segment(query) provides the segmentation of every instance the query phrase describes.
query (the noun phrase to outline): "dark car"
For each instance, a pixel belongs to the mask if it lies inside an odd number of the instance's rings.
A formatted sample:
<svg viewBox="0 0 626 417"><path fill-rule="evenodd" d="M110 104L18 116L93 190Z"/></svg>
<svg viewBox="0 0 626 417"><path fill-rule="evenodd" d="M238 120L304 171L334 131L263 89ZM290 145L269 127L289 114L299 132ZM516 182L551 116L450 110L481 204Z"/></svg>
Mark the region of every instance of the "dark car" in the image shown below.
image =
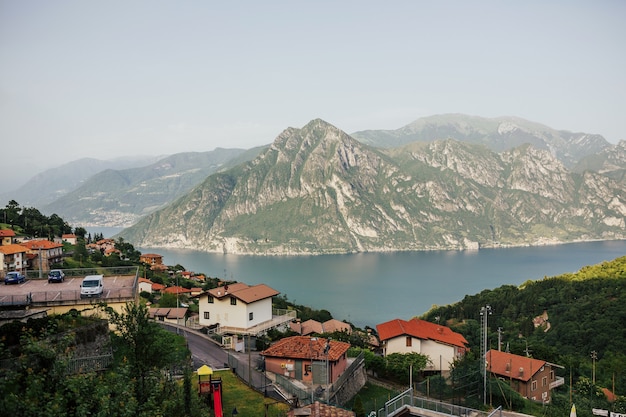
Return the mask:
<svg viewBox="0 0 626 417"><path fill-rule="evenodd" d="M54 269L56 270L51 270L48 275L48 283L59 282L64 282L64 278L65 276L62 270Z"/></svg>
<svg viewBox="0 0 626 417"><path fill-rule="evenodd" d="M25 281L25 276L18 272L12 271L14 272L8 272L5 277L4 280L5 285L16 283L24 283Z"/></svg>

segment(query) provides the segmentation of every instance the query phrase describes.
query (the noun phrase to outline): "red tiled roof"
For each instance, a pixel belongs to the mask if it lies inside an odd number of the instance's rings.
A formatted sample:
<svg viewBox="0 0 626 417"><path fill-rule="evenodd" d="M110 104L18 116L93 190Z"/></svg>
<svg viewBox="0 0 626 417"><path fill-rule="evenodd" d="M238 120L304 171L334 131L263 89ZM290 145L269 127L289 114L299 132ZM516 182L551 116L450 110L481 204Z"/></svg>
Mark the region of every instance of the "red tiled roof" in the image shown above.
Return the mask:
<svg viewBox="0 0 626 417"><path fill-rule="evenodd" d="M152 290L155 291L160 291L167 287L165 287L165 285L157 283L152 283Z"/></svg>
<svg viewBox="0 0 626 417"><path fill-rule="evenodd" d="M326 333L332 333L336 331L344 331L350 333L351 331L351 326L348 324L344 322L340 321L336 319L331 319L323 323L323 332Z"/></svg>
<svg viewBox="0 0 626 417"><path fill-rule="evenodd" d="M497 375L503 376L514 379L524 381L529 381L532 376L538 372L546 363L545 361L517 355L496 350L489 350L486 355L487 370Z"/></svg>
<svg viewBox="0 0 626 417"><path fill-rule="evenodd" d="M193 291L192 290L184 288L185 287L175 286L171 286L173 287L168 287L161 291L164 293L180 294L185 293L190 293Z"/></svg>
<svg viewBox="0 0 626 417"><path fill-rule="evenodd" d="M0 238L7 237L13 237L15 236L15 232L13 230L9 229L1 229L0 232Z"/></svg>
<svg viewBox="0 0 626 417"><path fill-rule="evenodd" d="M143 254L139 257L142 258L162 258L162 255L149 253L147 254Z"/></svg>
<svg viewBox="0 0 626 417"><path fill-rule="evenodd" d="M412 336L421 339L428 340L432 340L446 344L465 348L468 343L466 339L460 334L453 331L449 328L445 326L419 319L415 318L407 321L396 319L377 325L377 330L381 341L405 335Z"/></svg>
<svg viewBox="0 0 626 417"><path fill-rule="evenodd" d="M214 297L219 299L226 296L232 296L248 304L280 294L281 293L264 284L258 284L253 286L249 286L244 283L236 283L227 285L209 290L208 293Z"/></svg>
<svg viewBox="0 0 626 417"><path fill-rule="evenodd" d="M42 239L40 240L32 240L21 243L21 245L25 247L29 250L35 250L42 249L47 250L56 248L63 247L63 245L49 241L49 240Z"/></svg>
<svg viewBox="0 0 626 417"><path fill-rule="evenodd" d="M175 319L184 318L188 309L186 308L149 308L149 318L160 317L165 317L169 319Z"/></svg>
<svg viewBox="0 0 626 417"><path fill-rule="evenodd" d="M322 338L313 338L306 336L294 336L281 339L264 351L260 353L265 356L299 359L309 359L327 358L324 352L325 346L329 343L328 360L333 361L339 360L347 351L350 347L350 344L345 342L330 340L330 342Z"/></svg>
<svg viewBox="0 0 626 417"><path fill-rule="evenodd" d="M0 245L0 252L1 252L5 255L10 255L18 253L24 253L28 250L22 245L18 244L10 244L8 245Z"/></svg>
<svg viewBox="0 0 626 417"><path fill-rule="evenodd" d="M606 396L608 401L611 402L611 403L616 401L617 400L617 396L610 390L607 388L602 388L602 390L605 395Z"/></svg>

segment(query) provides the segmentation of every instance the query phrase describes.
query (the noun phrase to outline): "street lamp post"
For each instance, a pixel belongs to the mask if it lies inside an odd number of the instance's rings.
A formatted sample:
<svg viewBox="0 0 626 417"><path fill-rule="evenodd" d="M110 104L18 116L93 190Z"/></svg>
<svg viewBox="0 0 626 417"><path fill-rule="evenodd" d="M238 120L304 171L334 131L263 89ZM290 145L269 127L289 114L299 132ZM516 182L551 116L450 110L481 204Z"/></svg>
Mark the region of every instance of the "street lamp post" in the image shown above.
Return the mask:
<svg viewBox="0 0 626 417"><path fill-rule="evenodd" d="M482 328L481 335L481 369L483 376L483 400L486 405L486 398L487 376L486 370L487 366L486 358L487 346L488 332L487 334L488 326L488 315L492 315L492 310L489 304L481 308L480 312Z"/></svg>

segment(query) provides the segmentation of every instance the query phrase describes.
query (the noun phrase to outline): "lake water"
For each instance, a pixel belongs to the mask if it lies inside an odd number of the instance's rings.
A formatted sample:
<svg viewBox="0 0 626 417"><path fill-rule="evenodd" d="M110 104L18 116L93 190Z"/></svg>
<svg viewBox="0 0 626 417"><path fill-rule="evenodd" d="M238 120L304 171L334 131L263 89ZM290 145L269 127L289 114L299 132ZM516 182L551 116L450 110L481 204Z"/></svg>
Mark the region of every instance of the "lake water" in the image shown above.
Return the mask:
<svg viewBox="0 0 626 417"><path fill-rule="evenodd" d="M211 254L196 251L137 248L145 253L150 252L161 254L168 265L180 264L189 270L217 277L253 284L264 283L281 292L292 302L330 311L334 318L349 321L360 327L371 326L396 318L408 319L426 312L434 305L446 305L462 300L465 295L471 295L506 284L520 285L525 281L577 271L582 267L626 255L626 241L606 241L553 246L497 249L486 249L478 251L452 251L389 253L379 254L373 253L340 255L272 257Z"/></svg>
<svg viewBox="0 0 626 417"><path fill-rule="evenodd" d="M349 321L360 327L371 326L396 318L407 319L425 313L434 305L452 304L463 299L465 295L471 295L506 284L519 285L526 281L578 271L581 267L626 256L626 241L603 241L550 246L494 249L482 249L478 251L449 251L351 254L346 255L294 256L278 257L211 254L190 250L136 248L144 253L158 253L164 257L164 263L168 265L180 264L189 270L211 276L253 284L264 283L281 292L292 302L330 311L334 318ZM110 238L118 230L94 230Z"/></svg>

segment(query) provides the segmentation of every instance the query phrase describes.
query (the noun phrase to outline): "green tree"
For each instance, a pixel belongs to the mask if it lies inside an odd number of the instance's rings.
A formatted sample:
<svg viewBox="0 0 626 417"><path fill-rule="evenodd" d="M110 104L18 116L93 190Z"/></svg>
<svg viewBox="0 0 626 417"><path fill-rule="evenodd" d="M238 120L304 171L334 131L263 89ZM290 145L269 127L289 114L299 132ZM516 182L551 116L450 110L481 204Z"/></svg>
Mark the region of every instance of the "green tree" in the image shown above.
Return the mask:
<svg viewBox="0 0 626 417"><path fill-rule="evenodd" d="M178 299L176 294L170 293L163 293L158 301L159 307L167 308L171 308L178 307L178 303L180 300Z"/></svg>
<svg viewBox="0 0 626 417"><path fill-rule="evenodd" d="M355 414L355 417L365 417L366 415L365 409L361 398L359 395L356 395L352 409L352 410Z"/></svg>
<svg viewBox="0 0 626 417"><path fill-rule="evenodd" d="M386 376L393 379L396 381L404 384L409 382L409 370L412 369L414 377L425 368L430 361L428 356L412 352L404 354L397 353L393 353L385 357L386 365Z"/></svg>
<svg viewBox="0 0 626 417"><path fill-rule="evenodd" d="M125 305L122 315L109 307L105 308L112 322L116 328L114 339L115 346L128 363L131 373L135 378L133 383L137 401L140 407L144 406L159 396L158 387L152 380L159 378L163 370L174 364L184 364L189 358L189 352L186 347L184 339L163 329L156 323L149 319L148 308L144 305L132 302Z"/></svg>

